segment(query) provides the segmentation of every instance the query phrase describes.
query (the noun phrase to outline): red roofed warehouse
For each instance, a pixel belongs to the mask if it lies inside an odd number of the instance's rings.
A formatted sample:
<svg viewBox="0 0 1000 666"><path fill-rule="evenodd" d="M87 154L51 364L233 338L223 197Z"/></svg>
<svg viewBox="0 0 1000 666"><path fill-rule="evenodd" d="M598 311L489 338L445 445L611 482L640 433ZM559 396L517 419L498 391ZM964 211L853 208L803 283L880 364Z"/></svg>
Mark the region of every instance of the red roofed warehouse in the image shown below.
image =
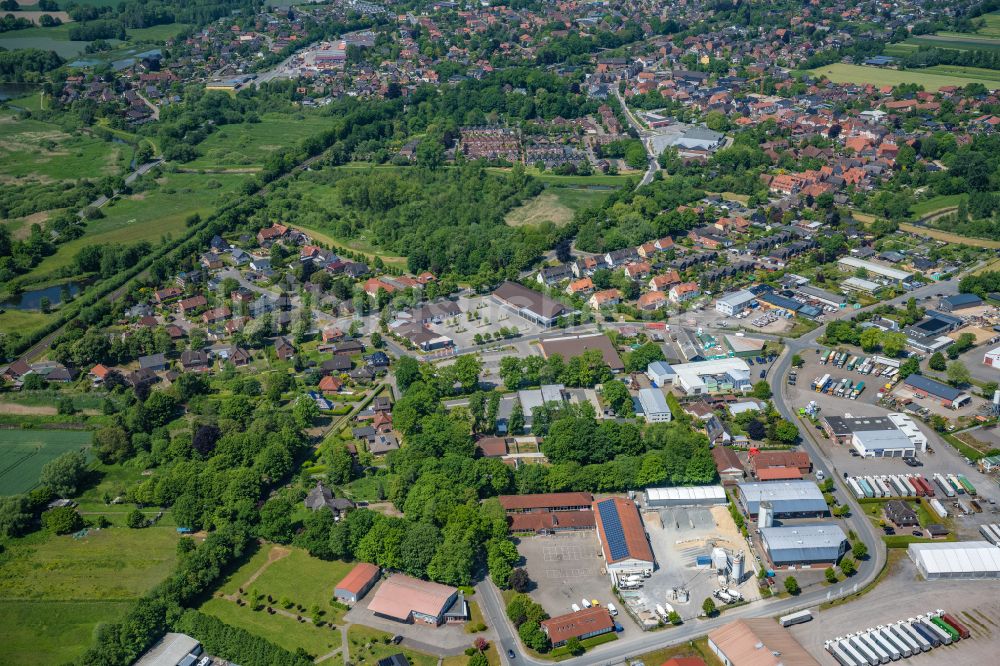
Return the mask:
<svg viewBox="0 0 1000 666"><path fill-rule="evenodd" d="M359 563L338 583L335 589L335 596L338 600L348 603L354 603L363 598L379 578L380 568L370 563Z"/></svg>
<svg viewBox="0 0 1000 666"><path fill-rule="evenodd" d="M640 573L651 573L655 566L655 561L638 509L633 502L623 498L608 498L594 503L594 511L600 540L608 571L614 575Z"/></svg>
<svg viewBox="0 0 1000 666"><path fill-rule="evenodd" d="M549 638L554 648L565 644L570 638L577 638L581 640L613 631L614 624L607 609L600 606L596 606L591 608L548 619L541 623L541 628Z"/></svg>
<svg viewBox="0 0 1000 666"><path fill-rule="evenodd" d="M428 624L438 625L443 622L464 621L468 619L468 609L466 601L456 588L417 579L401 574L396 574L384 581L374 595L368 606L368 610L380 616L402 622L422 622Z"/></svg>
<svg viewBox="0 0 1000 666"><path fill-rule="evenodd" d="M505 495L498 498L503 507L508 515L516 513L591 510L593 502L593 495L585 492L565 492L561 493L546 493L530 495Z"/></svg>

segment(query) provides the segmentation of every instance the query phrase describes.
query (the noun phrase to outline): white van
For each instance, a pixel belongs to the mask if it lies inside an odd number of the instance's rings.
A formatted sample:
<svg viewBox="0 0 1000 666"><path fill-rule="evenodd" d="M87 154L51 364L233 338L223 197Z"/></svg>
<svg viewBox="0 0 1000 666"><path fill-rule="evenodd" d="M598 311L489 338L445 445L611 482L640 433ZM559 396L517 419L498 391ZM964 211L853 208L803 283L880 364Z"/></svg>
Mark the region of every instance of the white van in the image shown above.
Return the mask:
<svg viewBox="0 0 1000 666"><path fill-rule="evenodd" d="M588 599L584 598L583 600L582 598L582 604L584 608L590 608L592 605L590 601Z"/></svg>
<svg viewBox="0 0 1000 666"><path fill-rule="evenodd" d="M616 608L613 603L608 603L607 606L608 611L609 611L612 616L617 616L618 612Z"/></svg>
<svg viewBox="0 0 1000 666"><path fill-rule="evenodd" d="M571 605L571 608L573 612L578 612L581 610L579 606L575 603Z"/></svg>

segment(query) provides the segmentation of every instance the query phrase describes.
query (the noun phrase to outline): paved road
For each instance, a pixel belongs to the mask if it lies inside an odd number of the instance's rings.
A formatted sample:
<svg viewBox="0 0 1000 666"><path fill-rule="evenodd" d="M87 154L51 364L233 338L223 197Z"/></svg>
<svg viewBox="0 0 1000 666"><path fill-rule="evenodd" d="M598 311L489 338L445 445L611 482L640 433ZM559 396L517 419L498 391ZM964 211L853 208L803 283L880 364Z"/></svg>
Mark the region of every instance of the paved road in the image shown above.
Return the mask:
<svg viewBox="0 0 1000 666"><path fill-rule="evenodd" d="M617 85L613 87L614 93L620 104L631 127L638 133L640 138L647 153L647 169L636 188L637 189L652 182L655 174L659 167L656 154L653 150L649 134L636 119L622 97Z"/></svg>

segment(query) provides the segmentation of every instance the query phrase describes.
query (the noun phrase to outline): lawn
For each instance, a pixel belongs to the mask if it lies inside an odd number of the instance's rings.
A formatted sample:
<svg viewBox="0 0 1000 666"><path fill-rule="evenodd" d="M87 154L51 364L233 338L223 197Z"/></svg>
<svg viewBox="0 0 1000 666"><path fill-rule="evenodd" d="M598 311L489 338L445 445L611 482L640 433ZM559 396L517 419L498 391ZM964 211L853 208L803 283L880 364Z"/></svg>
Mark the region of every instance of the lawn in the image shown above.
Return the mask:
<svg viewBox="0 0 1000 666"><path fill-rule="evenodd" d="M177 532L174 527L158 526L143 529L113 528L91 531L84 537L56 536L42 531L7 543L0 572L0 602L15 600L76 601L124 601L136 599L166 577L172 571L176 561Z"/></svg>
<svg viewBox="0 0 1000 666"><path fill-rule="evenodd" d="M642 176L612 175L597 174L590 176L568 175L557 175L550 172L540 172L533 167L526 167L524 171L547 185L557 185L575 187L586 187L591 186L606 187L612 189L623 186L630 178L636 183ZM508 173L511 169L503 167L487 167L487 171L498 173Z"/></svg>
<svg viewBox="0 0 1000 666"><path fill-rule="evenodd" d="M195 213L206 216L227 200L231 199L246 176L231 174L204 175L189 173L168 173L163 178L163 183L153 190L120 199L102 208L105 218L88 222L84 236L59 246L55 253L45 258L34 270L36 276L46 276L72 264L75 254L85 246L117 243L132 244L147 240L156 246L165 234L178 234L184 230L186 218Z"/></svg>
<svg viewBox="0 0 1000 666"><path fill-rule="evenodd" d="M19 119L12 115L6 114L0 116L0 176L10 178L39 177L47 181L58 180L76 180L85 174L89 177L98 177L117 173L122 154L127 147L100 139L82 132L68 133L56 124L30 119Z"/></svg>
<svg viewBox="0 0 1000 666"><path fill-rule="evenodd" d="M306 232L316 240L331 246L337 246L365 254L370 259L377 256L388 266L407 270L407 259L396 255L388 254L376 248L364 238L347 239L334 236L328 231L305 225L295 222L292 226Z"/></svg>
<svg viewBox="0 0 1000 666"><path fill-rule="evenodd" d="M18 331L25 334L47 323L55 316L53 313L45 314L39 311L27 310L21 310L13 308L4 308L0 306L3 311L0 314L0 331Z"/></svg>
<svg viewBox="0 0 1000 666"><path fill-rule="evenodd" d="M531 200L509 212L506 217L506 222L512 226L533 225L548 221L560 226L570 223L576 210L598 203L609 195L609 190L599 190L556 186L547 189Z"/></svg>
<svg viewBox="0 0 1000 666"><path fill-rule="evenodd" d="M405 655L412 666L433 666L437 664L439 658L391 644L392 635L372 628L360 625L351 625L348 630L350 661L356 665L374 665L381 659L385 658L397 653L401 653Z"/></svg>
<svg viewBox="0 0 1000 666"><path fill-rule="evenodd" d="M92 437L91 433L86 431L52 430L12 430L0 429L0 495L16 494L28 491L37 484L40 472L44 464L65 452L76 450L89 445Z"/></svg>
<svg viewBox="0 0 1000 666"><path fill-rule="evenodd" d="M641 662L650 666L656 666L663 663L669 659L679 657L700 657L709 666L721 666L721 663L708 646L706 637L702 637L686 644L659 649L639 656L632 660Z"/></svg>
<svg viewBox="0 0 1000 666"><path fill-rule="evenodd" d="M944 195L932 197L928 199L922 200L911 206L912 218L920 218L938 212L945 209L956 207L966 196L965 194L955 194L953 195Z"/></svg>
<svg viewBox="0 0 1000 666"><path fill-rule="evenodd" d="M977 82L982 83L985 79L951 74L932 73L932 69L922 70L909 70L901 71L875 67L837 63L810 70L812 76L824 76L837 83L871 84L876 86L895 85L910 83L922 85L926 90L935 91L943 86L954 85L964 86L969 83Z"/></svg>
<svg viewBox="0 0 1000 666"><path fill-rule="evenodd" d="M912 36L906 40L905 44L912 44L916 46L931 46L937 48L956 50L1000 50L1000 40L972 34L950 33L941 33L937 35Z"/></svg>
<svg viewBox="0 0 1000 666"><path fill-rule="evenodd" d="M131 603L127 601L108 602L94 601L0 601L0 624L2 628L4 657L2 662L9 666L32 666L38 664L58 664L71 662L93 644L95 627L99 624L116 621L123 616Z"/></svg>
<svg viewBox="0 0 1000 666"><path fill-rule="evenodd" d="M145 28L136 28L128 29L127 33L132 41L145 41L162 42L175 36L191 26L187 24L173 23L174 24L157 25Z"/></svg>
<svg viewBox="0 0 1000 666"><path fill-rule="evenodd" d="M270 154L279 149L296 144L303 139L330 128L332 118L311 114L285 114L269 113L264 115L259 123L245 123L237 125L226 125L214 132L198 146L201 157L183 166L195 169L228 169L254 167L259 168Z"/></svg>
<svg viewBox="0 0 1000 666"><path fill-rule="evenodd" d="M327 625L321 628L280 614L269 615L266 610L252 611L250 605L240 606L235 603L222 598L214 598L201 605L200 610L227 623L244 629L255 635L266 639L292 652L301 647L313 656L322 656L341 646L342 642L340 630Z"/></svg>

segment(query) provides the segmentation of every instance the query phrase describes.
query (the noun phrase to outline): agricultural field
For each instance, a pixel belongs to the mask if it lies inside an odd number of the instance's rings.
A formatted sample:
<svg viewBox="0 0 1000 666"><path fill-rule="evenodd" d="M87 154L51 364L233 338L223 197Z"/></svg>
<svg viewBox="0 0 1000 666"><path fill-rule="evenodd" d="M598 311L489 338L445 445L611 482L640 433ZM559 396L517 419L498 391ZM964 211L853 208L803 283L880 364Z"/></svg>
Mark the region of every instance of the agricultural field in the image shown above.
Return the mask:
<svg viewBox="0 0 1000 666"><path fill-rule="evenodd" d="M118 199L102 208L105 218L88 222L84 236L59 246L55 253L45 258L32 272L37 276L48 276L70 265L77 252L86 245L115 243L128 244L147 241L157 245L164 234L177 234L185 229L185 219L195 213L205 216L214 211L219 205L232 198L246 176L236 174L165 173L158 181L159 185L154 189Z"/></svg>
<svg viewBox="0 0 1000 666"><path fill-rule="evenodd" d="M919 70L897 70L875 67L837 63L810 70L809 73L814 76L823 76L837 83L871 84L878 86L906 84L921 84L927 91L935 91L944 86L954 85L962 86L972 83L984 83L988 81L978 76L965 76L950 72L956 69L977 69L948 67L944 70L938 70L940 66Z"/></svg>
<svg viewBox="0 0 1000 666"><path fill-rule="evenodd" d="M82 173L92 177L116 174L125 156L131 158L131 148L127 145L105 141L81 131L67 132L55 124L31 119L20 120L10 114L2 114L0 118L0 182L10 182L33 177L43 182L58 180L77 180Z"/></svg>
<svg viewBox="0 0 1000 666"><path fill-rule="evenodd" d="M547 221L552 222L559 226L565 225L571 221L576 210L598 203L608 196L610 191L556 186L548 188L532 200L509 212L505 221L512 226L534 225Z"/></svg>
<svg viewBox="0 0 1000 666"><path fill-rule="evenodd" d="M37 484L41 468L49 461L68 451L73 451L89 445L92 437L92 433L85 431L55 430L14 430L0 429L0 495L10 495L28 491Z"/></svg>
<svg viewBox="0 0 1000 666"><path fill-rule="evenodd" d="M273 113L264 115L259 123L248 123L222 126L198 146L201 156L193 161L184 165L184 169L240 169L250 167L259 168L270 154L278 149L293 145L305 138L316 134L330 127L331 118L312 114L291 115Z"/></svg>
<svg viewBox="0 0 1000 666"><path fill-rule="evenodd" d="M191 26L187 24L173 23L174 24L158 25L145 28L136 28L128 29L127 33L131 41L162 42L174 37Z"/></svg>
<svg viewBox="0 0 1000 666"><path fill-rule="evenodd" d="M175 565L177 533L173 528L160 526L137 530L119 528L91 531L84 537L56 536L41 532L7 543L5 552L0 557L0 620L4 628L4 664L64 663L71 660L92 644L94 630L99 623L113 621L124 614L130 603L166 577Z"/></svg>

